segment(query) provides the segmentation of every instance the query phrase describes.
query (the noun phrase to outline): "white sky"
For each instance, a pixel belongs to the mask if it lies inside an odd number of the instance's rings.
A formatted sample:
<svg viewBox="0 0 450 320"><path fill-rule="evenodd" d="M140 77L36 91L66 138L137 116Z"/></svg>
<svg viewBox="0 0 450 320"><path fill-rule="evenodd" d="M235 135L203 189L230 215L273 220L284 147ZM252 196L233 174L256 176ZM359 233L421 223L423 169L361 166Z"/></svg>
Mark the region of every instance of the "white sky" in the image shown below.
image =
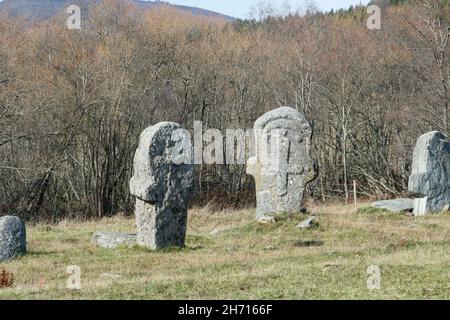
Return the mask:
<svg viewBox="0 0 450 320"><path fill-rule="evenodd" d="M169 3L185 5L207 9L228 15L239 18L248 18L251 7L256 5L260 0L168 0ZM363 4L365 5L369 3L369 0L307 0L313 3L321 10L328 11L332 9L347 8L351 5ZM269 2L276 7L282 7L283 3L287 2L294 8L300 7L306 2L301 0L273 0Z"/></svg>
<svg viewBox="0 0 450 320"><path fill-rule="evenodd" d="M252 7L256 5L261 0L165 0L170 3L190 6L202 8L217 12L238 18L248 18ZM332 9L347 8L351 5L364 4L368 4L370 0L271 0L270 3L276 7L282 7L285 2L289 3L294 8L301 7L306 1L314 3L320 10L327 11Z"/></svg>

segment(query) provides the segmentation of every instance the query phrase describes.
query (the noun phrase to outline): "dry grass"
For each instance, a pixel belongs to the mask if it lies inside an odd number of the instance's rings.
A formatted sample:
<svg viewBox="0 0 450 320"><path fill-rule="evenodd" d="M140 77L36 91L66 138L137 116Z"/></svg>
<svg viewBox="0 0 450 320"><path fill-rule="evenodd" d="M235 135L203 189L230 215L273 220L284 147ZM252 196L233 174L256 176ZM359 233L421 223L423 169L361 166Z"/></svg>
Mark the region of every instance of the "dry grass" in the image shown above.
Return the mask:
<svg viewBox="0 0 450 320"><path fill-rule="evenodd" d="M450 295L450 215L436 215L424 218L418 218L372 210L357 210L350 206L327 206L314 208L312 212L320 216L320 228L302 231L295 228L296 222L305 217L285 217L275 224L261 225L253 221L253 210L230 212L210 212L206 210L193 210L190 214L186 248L169 250L165 252L152 252L138 248L111 251L95 248L89 243L92 233L99 230L122 231L134 231L134 220L121 217L88 223L65 222L54 226L44 225L28 228L28 255L1 266L15 274L14 287L0 289L0 299L255 299L448 299ZM79 265L82 271L82 291L65 290L67 276L65 272L68 265ZM367 290L367 267L374 264L382 268L381 290ZM99 277L105 273L113 274L121 277Z"/></svg>
<svg viewBox="0 0 450 320"><path fill-rule="evenodd" d="M14 275L11 273L2 268L0 268L0 288L9 287L10 287L13 285L14 281Z"/></svg>

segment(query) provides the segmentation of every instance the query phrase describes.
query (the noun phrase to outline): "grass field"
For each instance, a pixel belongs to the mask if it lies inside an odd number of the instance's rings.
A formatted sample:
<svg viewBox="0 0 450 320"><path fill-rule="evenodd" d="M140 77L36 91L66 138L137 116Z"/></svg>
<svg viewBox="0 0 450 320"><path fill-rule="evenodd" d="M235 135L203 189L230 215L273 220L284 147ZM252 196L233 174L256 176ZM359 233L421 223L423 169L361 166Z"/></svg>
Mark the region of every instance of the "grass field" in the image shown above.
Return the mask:
<svg viewBox="0 0 450 320"><path fill-rule="evenodd" d="M450 299L450 213L420 218L349 206L323 206L310 210L320 218L320 226L310 230L297 230L296 223L307 216L285 217L274 224L259 224L254 221L254 210L212 213L206 210L194 210L190 212L186 248L168 250L164 252L152 252L139 248L124 248L110 251L93 247L89 242L94 231L134 231L133 218L120 217L87 223L63 222L57 225L28 226L28 255L0 266L14 273L15 281L13 287L0 289L0 299ZM65 289L67 277L66 268L70 265L78 265L81 269L82 290L77 291ZM371 265L378 265L381 271L381 290L367 289L367 268ZM114 274L119 277L105 277L104 273Z"/></svg>

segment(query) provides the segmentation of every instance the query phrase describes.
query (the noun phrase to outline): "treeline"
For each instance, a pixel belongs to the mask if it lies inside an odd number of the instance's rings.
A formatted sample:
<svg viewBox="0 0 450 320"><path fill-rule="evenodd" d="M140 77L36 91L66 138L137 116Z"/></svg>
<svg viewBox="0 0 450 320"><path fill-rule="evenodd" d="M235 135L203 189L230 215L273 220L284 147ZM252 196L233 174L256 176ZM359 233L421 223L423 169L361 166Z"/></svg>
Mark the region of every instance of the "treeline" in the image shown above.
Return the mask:
<svg viewBox="0 0 450 320"><path fill-rule="evenodd" d="M67 217L101 217L123 212L132 213L133 200L128 191L128 182L132 172L132 161L140 132L145 128L160 121L175 121L191 129L195 120L202 121L205 128L231 129L252 127L255 120L263 113L279 106L288 105L306 113L314 125L313 154L321 168L319 178L309 186L310 197L322 201L351 198L350 188L357 180L359 197L388 197L405 192L413 147L419 135L433 129L449 132L449 7L439 0L422 0L384 9L382 16L382 30L368 30L364 8L347 17L310 11L303 15L297 14L255 22L228 23L179 13L170 7L141 12L122 2L106 1L91 10L81 30L67 30L66 16L35 24L9 17L0 19L0 214L17 214L28 220L39 218L57 220ZM253 182L241 164L198 167L199 196L196 204L219 207L242 206L254 201Z"/></svg>

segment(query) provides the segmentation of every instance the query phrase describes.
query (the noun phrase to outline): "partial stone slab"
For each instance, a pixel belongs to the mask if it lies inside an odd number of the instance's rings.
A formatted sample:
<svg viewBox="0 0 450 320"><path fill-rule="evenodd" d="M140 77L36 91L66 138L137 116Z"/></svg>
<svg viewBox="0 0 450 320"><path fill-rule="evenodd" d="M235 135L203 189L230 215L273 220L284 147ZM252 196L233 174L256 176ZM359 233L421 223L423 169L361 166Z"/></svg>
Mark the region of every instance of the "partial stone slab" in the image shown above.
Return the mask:
<svg viewBox="0 0 450 320"><path fill-rule="evenodd" d="M92 244L98 247L109 249L115 249L119 247L127 247L131 248L137 245L137 234L129 234L110 232L98 232L93 235L91 240Z"/></svg>
<svg viewBox="0 0 450 320"><path fill-rule="evenodd" d="M387 210L391 212L411 212L414 208L414 201L413 199L403 198L399 198L401 199L387 200L386 200L374 202L370 205L374 208Z"/></svg>
<svg viewBox="0 0 450 320"><path fill-rule="evenodd" d="M261 223L262 224L267 224L276 223L276 220L274 216L273 216L259 215L261 216L257 216L257 222Z"/></svg>
<svg viewBox="0 0 450 320"><path fill-rule="evenodd" d="M22 255L26 254L26 232L25 225L21 222L19 218L15 216L4 216L0 218L0 262L8 261Z"/></svg>
<svg viewBox="0 0 450 320"><path fill-rule="evenodd" d="M309 217L309 218L299 223L296 227L299 229L310 229L315 227L319 225L318 221L316 217Z"/></svg>
<svg viewBox="0 0 450 320"><path fill-rule="evenodd" d="M434 131L422 135L418 140L413 153L412 170L409 180L408 190L419 195L414 201L414 215L421 216L431 213L437 213L442 212L445 207L450 204L450 138L442 132Z"/></svg>

